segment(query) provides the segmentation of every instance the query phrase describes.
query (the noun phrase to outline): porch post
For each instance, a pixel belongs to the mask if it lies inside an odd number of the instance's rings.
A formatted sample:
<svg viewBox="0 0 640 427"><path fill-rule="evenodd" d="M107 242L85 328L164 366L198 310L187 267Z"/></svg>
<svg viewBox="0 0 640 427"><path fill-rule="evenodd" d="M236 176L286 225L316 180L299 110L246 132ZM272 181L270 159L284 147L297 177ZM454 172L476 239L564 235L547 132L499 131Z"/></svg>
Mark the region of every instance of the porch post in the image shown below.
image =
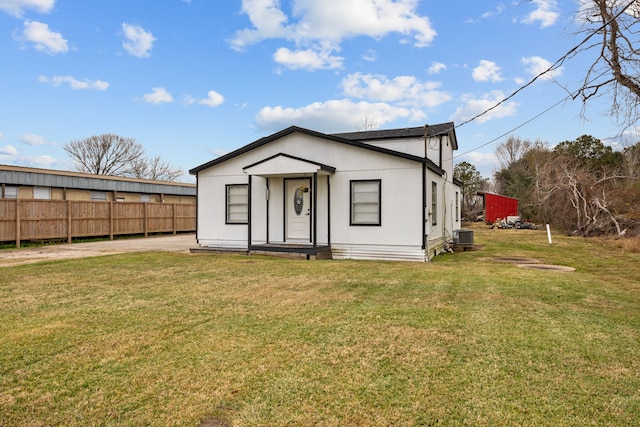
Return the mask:
<svg viewBox="0 0 640 427"><path fill-rule="evenodd" d="M248 224L247 222L248 228L248 242L247 251L250 252L250 250L252 239L252 175L249 175L248 180Z"/></svg>
<svg viewBox="0 0 640 427"><path fill-rule="evenodd" d="M313 177L313 245L314 251L317 247L317 210L318 212L317 204L318 180L318 176L317 172L314 172Z"/></svg>

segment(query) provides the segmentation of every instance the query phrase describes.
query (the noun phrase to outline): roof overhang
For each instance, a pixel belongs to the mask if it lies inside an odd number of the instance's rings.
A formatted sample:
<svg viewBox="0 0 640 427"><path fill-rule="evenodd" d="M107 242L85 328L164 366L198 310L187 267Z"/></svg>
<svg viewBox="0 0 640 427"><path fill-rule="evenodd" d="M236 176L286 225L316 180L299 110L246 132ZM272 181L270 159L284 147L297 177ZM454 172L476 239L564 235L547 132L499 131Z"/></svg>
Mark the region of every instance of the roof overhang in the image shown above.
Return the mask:
<svg viewBox="0 0 640 427"><path fill-rule="evenodd" d="M243 167L244 172L250 175L261 176L295 176L317 173L321 175L327 175L335 173L335 168L314 161L308 160L282 153L270 157L250 165Z"/></svg>

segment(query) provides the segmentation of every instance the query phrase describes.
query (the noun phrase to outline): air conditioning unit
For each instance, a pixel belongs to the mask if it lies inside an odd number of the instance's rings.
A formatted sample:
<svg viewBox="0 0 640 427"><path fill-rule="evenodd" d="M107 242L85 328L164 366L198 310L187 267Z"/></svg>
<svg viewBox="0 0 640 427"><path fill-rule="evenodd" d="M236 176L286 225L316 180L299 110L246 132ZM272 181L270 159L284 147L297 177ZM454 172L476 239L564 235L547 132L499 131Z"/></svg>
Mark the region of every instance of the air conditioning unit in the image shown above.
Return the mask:
<svg viewBox="0 0 640 427"><path fill-rule="evenodd" d="M474 241L473 230L467 229L459 229L454 231L454 243L456 246L469 247L473 247Z"/></svg>

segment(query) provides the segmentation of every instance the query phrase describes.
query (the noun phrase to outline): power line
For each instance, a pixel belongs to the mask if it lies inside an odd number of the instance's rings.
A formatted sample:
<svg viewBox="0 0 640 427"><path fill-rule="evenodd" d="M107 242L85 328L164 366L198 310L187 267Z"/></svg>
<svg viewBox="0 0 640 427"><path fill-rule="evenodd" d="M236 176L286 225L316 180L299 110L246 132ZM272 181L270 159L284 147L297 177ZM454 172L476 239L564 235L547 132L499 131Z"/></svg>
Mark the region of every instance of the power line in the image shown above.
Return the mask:
<svg viewBox="0 0 640 427"><path fill-rule="evenodd" d="M501 105L534 83L537 79L550 72L556 69L563 64L566 59L573 54L591 38L595 35L599 33L626 11L630 6L634 4L636 0L633 0L618 13L596 30L593 31L578 44L571 49L561 57L553 64L545 70L536 75L528 82L494 105L473 117L454 127L458 128L483 116Z"/></svg>
<svg viewBox="0 0 640 427"><path fill-rule="evenodd" d="M456 155L451 158L454 159L463 156L472 152L478 149L486 146L491 144L500 139L510 134L516 130L524 126L556 107L570 98L572 98L572 95L567 95L562 99L557 102L543 111L510 130L491 140L483 144L465 152Z"/></svg>
<svg viewBox="0 0 640 427"><path fill-rule="evenodd" d="M535 76L528 82L494 105L473 117L463 122L458 125L454 125L451 129L456 129L481 117L498 107L534 83L537 79L559 67L562 64L592 37L600 32L625 12L628 8L634 4L636 0L632 0L614 16L597 29L592 32L577 45L572 48L549 67ZM485 146L489 145L531 122L569 99L573 99L580 93L581 88L568 95L543 111L510 130L495 138L470 150L452 157L451 159L458 158ZM597 80L607 72L603 72L586 84Z"/></svg>

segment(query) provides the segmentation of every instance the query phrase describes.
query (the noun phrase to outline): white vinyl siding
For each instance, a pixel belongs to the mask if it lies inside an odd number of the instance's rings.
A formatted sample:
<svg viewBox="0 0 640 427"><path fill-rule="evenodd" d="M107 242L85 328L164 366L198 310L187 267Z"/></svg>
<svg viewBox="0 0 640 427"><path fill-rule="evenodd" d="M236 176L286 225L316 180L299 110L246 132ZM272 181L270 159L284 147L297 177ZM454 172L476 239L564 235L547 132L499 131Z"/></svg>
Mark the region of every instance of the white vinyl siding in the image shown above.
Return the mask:
<svg viewBox="0 0 640 427"><path fill-rule="evenodd" d="M351 225L381 225L380 205L381 197L381 180L367 180L365 181L351 181Z"/></svg>
<svg viewBox="0 0 640 427"><path fill-rule="evenodd" d="M240 185L227 185L226 190L226 223L231 224L248 224L248 185L244 184Z"/></svg>

